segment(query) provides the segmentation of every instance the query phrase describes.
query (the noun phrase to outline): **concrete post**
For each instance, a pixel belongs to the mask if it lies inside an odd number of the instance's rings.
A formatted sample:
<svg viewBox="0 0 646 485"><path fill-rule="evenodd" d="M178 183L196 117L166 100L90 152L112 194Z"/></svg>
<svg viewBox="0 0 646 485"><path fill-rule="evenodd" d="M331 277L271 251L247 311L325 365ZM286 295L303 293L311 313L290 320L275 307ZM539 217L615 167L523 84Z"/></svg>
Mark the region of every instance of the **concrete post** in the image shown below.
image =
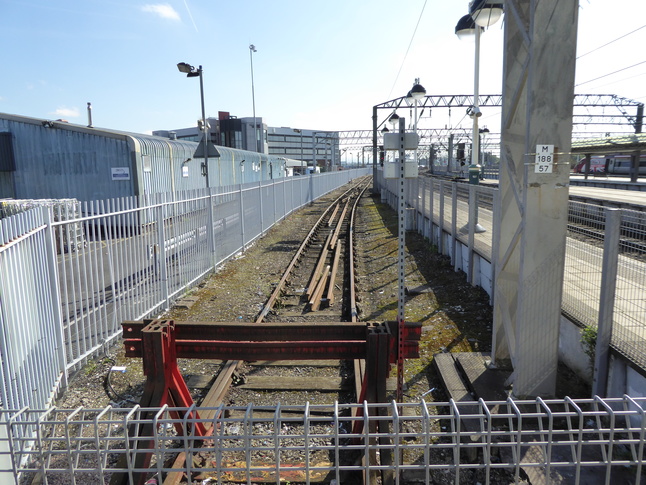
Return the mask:
<svg viewBox="0 0 646 485"><path fill-rule="evenodd" d="M566 235L576 42L578 0L506 0L505 5L505 36L503 98L501 136L501 173L500 177L501 213L496 259L493 354L495 359L510 358L513 366L513 393L515 397L553 395L555 391ZM537 145L554 147L548 165L538 164Z"/></svg>

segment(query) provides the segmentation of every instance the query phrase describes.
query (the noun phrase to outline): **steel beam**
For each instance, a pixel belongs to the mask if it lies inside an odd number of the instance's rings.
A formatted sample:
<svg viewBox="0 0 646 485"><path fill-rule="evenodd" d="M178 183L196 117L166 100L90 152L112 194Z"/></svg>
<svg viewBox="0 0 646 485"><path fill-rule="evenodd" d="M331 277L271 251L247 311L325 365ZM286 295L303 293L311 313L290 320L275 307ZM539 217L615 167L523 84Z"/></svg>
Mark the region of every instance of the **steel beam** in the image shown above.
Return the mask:
<svg viewBox="0 0 646 485"><path fill-rule="evenodd" d="M147 320L136 322L122 322L126 357L145 357L144 337L148 328L164 327L171 329L173 337L173 347L177 358L199 359L264 360L356 359L362 359L367 357L367 335L370 328L384 326L388 331L390 336L387 342L391 363L395 362L397 339L391 336L398 334L397 322L378 323L374 322L351 322L281 323L264 323L260 325L254 323L220 322L175 322L171 320ZM421 324L406 322L402 329L404 358L419 358L418 342L421 336Z"/></svg>

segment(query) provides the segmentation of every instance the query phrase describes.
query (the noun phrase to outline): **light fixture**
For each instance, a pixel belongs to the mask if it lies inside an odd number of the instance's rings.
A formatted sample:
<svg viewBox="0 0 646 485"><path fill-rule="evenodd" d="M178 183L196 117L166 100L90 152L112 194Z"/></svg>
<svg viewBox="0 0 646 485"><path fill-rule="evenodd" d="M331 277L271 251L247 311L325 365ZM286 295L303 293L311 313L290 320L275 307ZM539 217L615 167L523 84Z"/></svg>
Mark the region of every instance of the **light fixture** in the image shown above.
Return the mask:
<svg viewBox="0 0 646 485"><path fill-rule="evenodd" d="M414 103L414 99L411 91L409 91L406 96L405 101L406 102L408 106L412 106Z"/></svg>
<svg viewBox="0 0 646 485"><path fill-rule="evenodd" d="M426 95L426 91L424 87L420 84L416 82L409 93L415 101L420 99Z"/></svg>
<svg viewBox="0 0 646 485"><path fill-rule="evenodd" d="M484 27L488 27L496 23L501 17L503 13L503 2L492 0L473 0L470 4L469 9L469 13L477 25Z"/></svg>
<svg viewBox="0 0 646 485"><path fill-rule="evenodd" d="M183 62L177 64L178 70L183 73L187 74L187 77L195 77L200 76L201 69L197 69L191 65L187 63Z"/></svg>
<svg viewBox="0 0 646 485"><path fill-rule="evenodd" d="M386 133L389 132L388 128L386 127L384 127L381 131L382 133Z"/></svg>
<svg viewBox="0 0 646 485"><path fill-rule="evenodd" d="M467 14L460 18L455 28L455 33L460 40L466 39L470 39L475 35L476 29L476 23L471 15ZM485 27L478 27L483 31Z"/></svg>
<svg viewBox="0 0 646 485"><path fill-rule="evenodd" d="M398 123L400 118L396 113L393 113L389 119L388 121L395 127Z"/></svg>
<svg viewBox="0 0 646 485"><path fill-rule="evenodd" d="M471 117L471 118L478 117L482 116L482 113L478 106L471 106L467 108L467 115Z"/></svg>

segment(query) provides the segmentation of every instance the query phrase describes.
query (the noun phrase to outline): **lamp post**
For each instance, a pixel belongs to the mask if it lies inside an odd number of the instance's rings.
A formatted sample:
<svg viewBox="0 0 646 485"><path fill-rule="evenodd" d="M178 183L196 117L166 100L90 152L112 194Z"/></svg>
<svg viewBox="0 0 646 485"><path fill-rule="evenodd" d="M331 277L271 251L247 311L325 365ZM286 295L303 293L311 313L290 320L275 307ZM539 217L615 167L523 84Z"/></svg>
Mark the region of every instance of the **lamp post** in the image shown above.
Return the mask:
<svg viewBox="0 0 646 485"><path fill-rule="evenodd" d="M409 93L413 100L414 106L414 117L413 130L416 135L417 133L417 124L418 120L417 109L419 101L422 98L426 95L426 91L424 87L419 83L419 78L416 78L414 84ZM418 162L418 152L417 147L414 152L414 157L416 165Z"/></svg>
<svg viewBox="0 0 646 485"><path fill-rule="evenodd" d="M486 159L485 154L484 147L485 143L484 142L486 134L491 132L486 126L479 130L479 145L480 149L479 158L482 161L481 166L482 178L484 179Z"/></svg>
<svg viewBox="0 0 646 485"><path fill-rule="evenodd" d="M258 145L258 141L257 126L255 110L255 91L254 86L253 63L253 53L257 51L254 44L249 45L250 53L251 78L252 84L252 108L253 112L254 134L254 141L255 151L259 153Z"/></svg>
<svg viewBox="0 0 646 485"><path fill-rule="evenodd" d="M503 11L503 5L500 1L482 0L473 0L469 5L469 13L461 18L458 22L455 28L455 32L460 39L474 35L475 43L474 86L474 96L473 105L467 109L467 114L473 119L472 146L472 166L479 166L479 134L478 119L482 114L479 108L479 75L480 53L480 36L482 31L495 23L501 18Z"/></svg>
<svg viewBox="0 0 646 485"><path fill-rule="evenodd" d="M455 32L458 37L462 39L473 35L475 40L474 86L474 96L473 105L467 108L467 114L473 119L472 136L472 157L471 165L475 167L478 165L479 157L479 136L478 119L482 114L479 108L479 69L480 47L480 35L483 27L477 25L471 15L467 14L461 18L455 28Z"/></svg>
<svg viewBox="0 0 646 485"><path fill-rule="evenodd" d="M300 134L300 138L301 164L301 175L305 175L304 170L304 165L303 167L304 162L303 149L303 130L301 129L293 129L293 131Z"/></svg>
<svg viewBox="0 0 646 485"><path fill-rule="evenodd" d="M206 178L206 185L208 189L210 186L208 160L208 153L207 136L208 130L206 121L204 100L203 77L203 70L201 64L197 69L188 63L180 62L177 65L179 71L186 74L189 77L199 77L200 83L201 108L202 116L202 124L204 156L203 174Z"/></svg>

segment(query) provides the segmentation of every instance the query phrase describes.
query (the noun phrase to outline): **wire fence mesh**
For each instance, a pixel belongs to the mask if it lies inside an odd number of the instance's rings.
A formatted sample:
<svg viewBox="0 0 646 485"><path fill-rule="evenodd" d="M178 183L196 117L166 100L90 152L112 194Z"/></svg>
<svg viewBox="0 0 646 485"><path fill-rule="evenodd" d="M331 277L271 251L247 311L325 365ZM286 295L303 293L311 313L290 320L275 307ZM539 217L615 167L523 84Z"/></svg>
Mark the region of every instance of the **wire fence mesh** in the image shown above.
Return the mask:
<svg viewBox="0 0 646 485"><path fill-rule="evenodd" d="M118 473L132 483L153 477L160 483L170 475L185 476L188 483L309 483L313 482L360 483L362 476L389 476L397 483L561 483L590 485L600 483L638 483L642 479L646 425L645 400L626 397L613 399L555 400L476 402L435 402L313 405L260 407L254 406L213 408L213 419L200 419L193 408L168 408L96 409L4 410L0 415L0 477L3 483L27 483L37 475L42 483L59 483L58 477L77 484L101 483ZM211 430L206 438L195 433L197 422Z"/></svg>

